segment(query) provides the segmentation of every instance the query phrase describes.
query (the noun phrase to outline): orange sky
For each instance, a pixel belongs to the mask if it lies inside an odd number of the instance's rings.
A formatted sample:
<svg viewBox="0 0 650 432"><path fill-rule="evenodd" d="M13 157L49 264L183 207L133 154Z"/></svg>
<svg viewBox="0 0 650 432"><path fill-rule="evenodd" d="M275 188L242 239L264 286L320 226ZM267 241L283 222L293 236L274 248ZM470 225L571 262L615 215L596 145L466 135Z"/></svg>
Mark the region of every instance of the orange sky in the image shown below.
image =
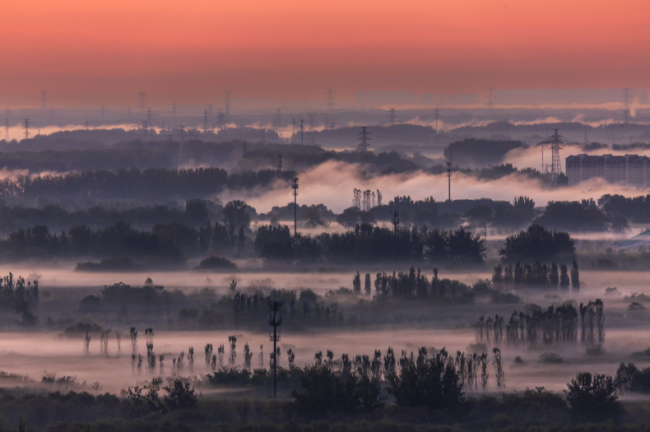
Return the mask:
<svg viewBox="0 0 650 432"><path fill-rule="evenodd" d="M47 90L52 105L93 104L136 104L138 91L148 91L150 105L177 103L216 103L227 87L233 91L233 97L272 98L279 100L324 99L325 88L333 87L340 98L351 99L355 90L409 90L419 93L485 92L485 88L561 88L650 87L650 0L363 0L185 0L0 0L0 35L4 53L0 70L0 104L38 105L41 90Z"/></svg>

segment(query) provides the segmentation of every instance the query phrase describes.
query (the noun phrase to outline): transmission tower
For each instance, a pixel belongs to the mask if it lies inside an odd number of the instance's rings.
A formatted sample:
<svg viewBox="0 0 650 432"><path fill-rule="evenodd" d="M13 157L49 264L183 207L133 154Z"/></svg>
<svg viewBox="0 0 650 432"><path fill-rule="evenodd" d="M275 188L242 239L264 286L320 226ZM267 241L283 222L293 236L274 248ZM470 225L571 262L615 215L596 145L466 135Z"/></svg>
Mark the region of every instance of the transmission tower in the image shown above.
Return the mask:
<svg viewBox="0 0 650 432"><path fill-rule="evenodd" d="M389 113L389 123L390 125L394 125L396 120L395 110L394 108L390 108Z"/></svg>
<svg viewBox="0 0 650 432"><path fill-rule="evenodd" d="M41 91L42 111L46 109L46 99L47 91Z"/></svg>
<svg viewBox="0 0 650 432"><path fill-rule="evenodd" d="M6 118L5 123L5 141L8 142L9 142L9 118Z"/></svg>
<svg viewBox="0 0 650 432"><path fill-rule="evenodd" d="M367 136L371 134L366 130L367 126L363 126L361 132L359 133L361 137L357 139L361 141L357 148L357 151L362 152L367 152L370 145L367 141L372 140Z"/></svg>
<svg viewBox="0 0 650 432"><path fill-rule="evenodd" d="M488 92L488 101L486 105L487 107L491 108L495 105L494 96L494 92L495 88L487 88Z"/></svg>
<svg viewBox="0 0 650 432"><path fill-rule="evenodd" d="M624 124L627 125L629 121L630 111L630 105L629 94L630 88L625 87L627 88L623 88L624 92L624 108L623 112L624 116Z"/></svg>
<svg viewBox="0 0 650 432"><path fill-rule="evenodd" d="M144 109L146 106L146 92L139 92L139 105L140 109Z"/></svg>
<svg viewBox="0 0 650 432"><path fill-rule="evenodd" d="M225 104L226 102L225 109L225 113L226 119L228 122L230 115L230 95L231 91L230 90L226 90L225 93L226 97L225 98Z"/></svg>
<svg viewBox="0 0 650 432"><path fill-rule="evenodd" d="M562 174L562 170L560 157L560 153L562 140L561 141L562 136L558 133L560 129L554 129L554 133L551 139L552 161L551 169L552 181L556 182L559 175Z"/></svg>
<svg viewBox="0 0 650 432"><path fill-rule="evenodd" d="M327 102L328 110L331 111L333 106L333 96L334 92L331 88L327 90L328 97L327 95Z"/></svg>
<svg viewBox="0 0 650 432"><path fill-rule="evenodd" d="M304 121L301 117L300 122L300 133L301 145L304 145Z"/></svg>
<svg viewBox="0 0 650 432"><path fill-rule="evenodd" d="M184 140L185 130L183 125L182 124L179 128L180 137L179 148L178 167L180 168L182 160L182 155Z"/></svg>
<svg viewBox="0 0 650 432"><path fill-rule="evenodd" d="M221 109L218 110L217 119L217 127L219 131L221 131L225 129L226 123L226 117L224 113L223 113Z"/></svg>
<svg viewBox="0 0 650 432"><path fill-rule="evenodd" d="M437 107L435 110L435 132L437 138L438 132L438 121L439 111Z"/></svg>
<svg viewBox="0 0 650 432"><path fill-rule="evenodd" d="M448 179L448 200L451 204L451 180L453 168L453 154L454 153L450 152L450 160L446 163L447 167Z"/></svg>
<svg viewBox="0 0 650 432"><path fill-rule="evenodd" d="M208 111L206 110L204 110L203 126L203 130L204 134L206 134L208 130Z"/></svg>
<svg viewBox="0 0 650 432"><path fill-rule="evenodd" d="M30 121L29 119L25 119L24 122L24 135L26 140L29 139L30 135L29 133Z"/></svg>
<svg viewBox="0 0 650 432"><path fill-rule="evenodd" d="M309 117L309 130L310 142L311 146L316 144L315 139L315 132L314 128L316 124L315 123L315 117L316 113L307 113Z"/></svg>
<svg viewBox="0 0 650 432"><path fill-rule="evenodd" d="M297 205L298 187L299 189L298 181L298 177L294 177L292 181L291 187L293 191L294 201L294 235L298 234L297 233Z"/></svg>

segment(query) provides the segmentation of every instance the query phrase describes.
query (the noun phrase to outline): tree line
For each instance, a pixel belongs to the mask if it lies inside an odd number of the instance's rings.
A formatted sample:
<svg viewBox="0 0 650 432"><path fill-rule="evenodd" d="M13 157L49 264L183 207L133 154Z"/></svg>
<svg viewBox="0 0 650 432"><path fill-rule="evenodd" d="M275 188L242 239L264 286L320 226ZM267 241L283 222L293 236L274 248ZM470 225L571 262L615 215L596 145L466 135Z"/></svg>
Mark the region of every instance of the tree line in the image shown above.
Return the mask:
<svg viewBox="0 0 650 432"><path fill-rule="evenodd" d="M54 199L72 198L109 199L148 199L176 197L204 197L218 193L227 188L234 189L242 189L269 185L277 179L288 181L295 176L295 172L288 171L264 170L228 174L225 170L217 168L175 169L149 168L144 170L134 169L122 169L114 171L104 170L72 172L61 175L18 176L17 178L6 178L0 181L0 197L10 197L33 198L44 196Z"/></svg>

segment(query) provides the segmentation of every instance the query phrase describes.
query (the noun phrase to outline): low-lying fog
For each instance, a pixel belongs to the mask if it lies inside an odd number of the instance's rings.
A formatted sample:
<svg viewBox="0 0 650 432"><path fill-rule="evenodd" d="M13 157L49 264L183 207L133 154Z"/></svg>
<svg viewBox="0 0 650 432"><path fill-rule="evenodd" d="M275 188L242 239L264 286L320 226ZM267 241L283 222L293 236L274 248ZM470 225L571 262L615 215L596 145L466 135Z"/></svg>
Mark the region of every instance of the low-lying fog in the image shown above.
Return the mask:
<svg viewBox="0 0 650 432"><path fill-rule="evenodd" d="M299 331L286 324L282 329L280 365L287 367L287 349L291 348L296 354L296 364L301 365L314 361L314 352L332 350L338 359L342 353L372 355L376 348L384 352L390 345L399 357L402 350L417 352L418 346L445 348L450 352L467 351L470 345L476 342L471 324L481 315L499 312L509 318L509 310L522 310L527 303L535 303L543 307L558 305L567 300L575 300L579 303L599 298L605 300L606 334L603 354L587 355L585 345L551 345L532 348L525 345L514 347L501 344L505 366L507 390L540 387L560 391L566 388L566 383L580 371L614 374L621 361L633 361L640 367L647 367L650 359L631 358L631 353L650 347L650 333L647 329L648 315L645 311L634 313L626 311L629 304L622 296L637 292L650 295L646 272L601 272L582 270L581 277L583 286L579 292L535 289L517 292L525 298L522 304L507 306L490 304L487 299L478 299L474 305L431 306L430 314L445 316L441 321L385 327L367 326L363 330L315 330ZM122 388L151 378L144 361L140 372L131 365L131 346L125 322L122 339L120 356L114 332L110 336L107 356L101 354L99 336L93 336L86 356L82 335L70 337L54 332L0 332L0 371L25 375L38 382L46 372L59 376L75 376L78 382L100 383L105 391L117 392ZM39 268L41 292L55 296L58 288L73 287L90 289L121 281L140 286L147 275L165 288L181 288L189 294L206 286L216 287L218 295L226 294L227 285L233 277L239 280L238 289L246 291L256 287L297 289L311 288L323 294L340 286L351 287L352 273L249 273L225 274L181 272L115 273L87 274L64 270ZM220 344L227 346L223 364L228 365L228 335L237 335L237 366L242 367L244 343L249 343L253 354L252 367L260 367L260 345L264 346L264 364L267 368L272 345L266 332L254 333L238 330L178 332L155 328L154 353L165 356L165 374L172 373L172 360L193 346L195 359L192 371L187 363L181 375L198 375L210 372L204 361L204 348L207 343L213 344L215 353ZM460 280L469 284L490 275L486 272L469 273L463 272L449 273L442 270L440 276ZM543 352L557 353L563 360L560 364L547 364L538 362ZM144 328L140 328L137 352L146 355ZM30 269L0 268L1 271L27 276ZM618 287L619 295L605 295L605 287ZM516 367L513 363L515 356L520 356L525 363ZM3 380L0 385L15 386L15 381ZM491 378L488 391L497 391ZM491 359L492 346L487 344Z"/></svg>

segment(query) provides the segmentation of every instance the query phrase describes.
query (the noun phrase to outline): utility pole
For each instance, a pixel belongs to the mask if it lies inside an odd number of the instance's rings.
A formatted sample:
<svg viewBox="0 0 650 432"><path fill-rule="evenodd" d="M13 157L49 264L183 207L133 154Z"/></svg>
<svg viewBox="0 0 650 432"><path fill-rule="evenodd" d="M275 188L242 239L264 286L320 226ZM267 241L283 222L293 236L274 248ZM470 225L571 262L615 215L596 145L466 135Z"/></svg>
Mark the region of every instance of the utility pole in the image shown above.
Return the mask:
<svg viewBox="0 0 650 432"><path fill-rule="evenodd" d="M279 342L281 338L281 333L279 329L282 323L282 319L279 315L282 306L281 302L274 301L268 305L270 310L269 319L269 326L273 327L273 331L269 335L270 339L273 343L273 399L277 398L277 342Z"/></svg>
<svg viewBox="0 0 650 432"><path fill-rule="evenodd" d="M29 119L25 119L24 122L24 127L25 133L24 131L25 139L29 139L30 135L29 134L29 129L30 123Z"/></svg>
<svg viewBox="0 0 650 432"><path fill-rule="evenodd" d="M291 187L293 191L294 201L294 235L297 235L297 205L298 187L299 189L298 181L298 177L294 177L292 181Z"/></svg>
<svg viewBox="0 0 650 432"><path fill-rule="evenodd" d="M453 167L453 154L454 153L450 152L450 159L447 163L448 183L448 200L451 204L451 179Z"/></svg>
<svg viewBox="0 0 650 432"><path fill-rule="evenodd" d="M47 91L41 91L42 97L41 95L42 103L42 110L45 110L46 108L46 99Z"/></svg>

